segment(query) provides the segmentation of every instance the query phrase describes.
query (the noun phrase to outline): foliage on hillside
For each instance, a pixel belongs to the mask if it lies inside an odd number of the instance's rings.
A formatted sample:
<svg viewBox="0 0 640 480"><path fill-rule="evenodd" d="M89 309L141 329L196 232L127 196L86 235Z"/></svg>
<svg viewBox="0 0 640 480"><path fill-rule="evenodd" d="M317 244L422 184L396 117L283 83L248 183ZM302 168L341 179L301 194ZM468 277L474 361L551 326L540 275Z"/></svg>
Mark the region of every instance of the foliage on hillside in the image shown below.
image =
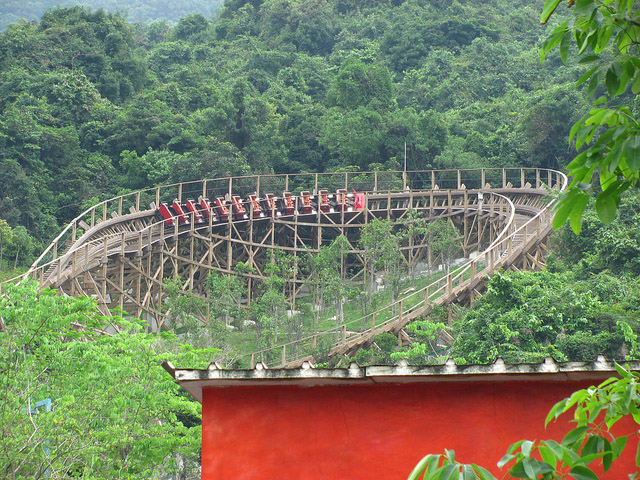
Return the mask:
<svg viewBox="0 0 640 480"><path fill-rule="evenodd" d="M134 1L130 0L30 0L26 1L10 0L4 0L0 6L0 31L6 30L8 26L25 20L30 21L39 20L46 10L58 7L66 7L81 6L95 10L103 9L113 13L118 12L126 16L127 20L131 22L149 22L166 20L176 22L188 14L198 13L208 16L213 15L222 5L222 0L138 0Z"/></svg>

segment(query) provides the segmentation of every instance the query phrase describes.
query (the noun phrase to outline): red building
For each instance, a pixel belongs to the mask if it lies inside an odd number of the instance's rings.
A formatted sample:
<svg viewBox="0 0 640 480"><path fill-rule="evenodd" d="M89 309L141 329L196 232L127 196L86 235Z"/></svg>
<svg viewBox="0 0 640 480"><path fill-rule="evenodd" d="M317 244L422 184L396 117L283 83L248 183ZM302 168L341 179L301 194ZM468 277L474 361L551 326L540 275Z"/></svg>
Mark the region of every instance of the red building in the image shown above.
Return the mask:
<svg viewBox="0 0 640 480"><path fill-rule="evenodd" d="M203 404L202 451L202 478L208 480L274 479L281 480L405 479L419 460L427 453L443 453L445 448L455 450L458 462L482 464L500 478L503 474L495 466L512 442L522 439L538 440L553 439L560 441L571 427L569 414L544 429L544 419L553 405L576 390L597 384L615 374L614 365L600 356L595 362L575 362L557 363L551 358L540 364L507 365L501 359L491 365L457 365L451 361L439 366L380 366L360 367L354 363L347 369L316 369L307 363L299 369L268 370L260 363L254 370L224 370L213 364L206 370L176 369L168 363L165 367L181 385ZM635 449L638 441L634 435L622 456L604 478L622 479L635 470ZM634 433L633 425L626 424L618 428Z"/></svg>

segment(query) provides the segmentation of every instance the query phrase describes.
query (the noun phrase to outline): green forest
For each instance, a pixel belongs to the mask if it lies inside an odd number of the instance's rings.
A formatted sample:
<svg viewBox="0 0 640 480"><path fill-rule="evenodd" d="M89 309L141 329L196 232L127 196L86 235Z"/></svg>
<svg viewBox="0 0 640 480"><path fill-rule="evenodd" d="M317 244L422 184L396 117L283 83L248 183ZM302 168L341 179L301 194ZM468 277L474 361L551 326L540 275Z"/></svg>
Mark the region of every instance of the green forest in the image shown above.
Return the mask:
<svg viewBox="0 0 640 480"><path fill-rule="evenodd" d="M571 126L592 109L591 96L620 89L612 78L575 88L593 67L577 59L578 49L560 38L540 62L542 43L570 14L560 8L545 27L540 26L541 1L459 0L227 0L222 7L212 2L161 2L136 2L135 6L113 0L100 7L57 6L31 21L49 2L7 3L0 10L6 28L0 35L0 280L22 274L53 237L73 218L102 199L144 188L182 181L244 174L401 170L406 155L407 169L534 167L567 170L576 154L576 144L568 141ZM428 280L398 267L398 243L430 228L417 222L394 227L381 222L362 234L362 247L378 250L391 287L371 297L343 279L335 266L341 250L339 240L303 264L317 288L312 299L322 310L306 305L305 317L286 315L291 301L283 292L291 259L278 254L250 309L239 308L242 287L235 276L209 278L210 303L180 291L180 286L166 278L167 302L177 328L154 336L128 315L101 317L93 299L59 297L30 283L6 287L0 300L0 376L8 396L1 401L0 476L41 479L51 471L84 478L158 478L176 471L188 478L198 469L199 405L179 390L159 365L165 359L190 367L204 367L214 359L228 367L247 367L247 353L277 345L279 335L297 336L363 313ZM413 345L399 348L395 336L385 334L352 358L326 358L328 345L318 345L315 356L321 365L376 364L406 360L413 364L493 362L498 356L509 362L537 362L551 355L559 361L592 359L599 354L622 361L640 355L640 195L632 190L614 205L619 215L608 225L601 223L602 202L587 202L579 236L566 226L554 233L545 272L501 272L490 281L484 295L469 307L439 308L407 328ZM54 415L37 415L39 428L33 431L34 403L48 397L56 404ZM636 112L636 95L621 89L615 104ZM455 235L440 225L440 254L445 258ZM444 347L439 340L444 334L452 341Z"/></svg>
<svg viewBox="0 0 640 480"><path fill-rule="evenodd" d="M33 0L26 1L5 0L0 6L0 31L6 30L9 25L25 21L38 21L47 10L58 7L67 7L80 6L94 10L101 9L122 14L128 21L133 23L137 22L148 23L154 21L166 21L174 23L189 14L198 13L208 17L214 14L222 6L223 0L138 0L134 2L127 0Z"/></svg>
<svg viewBox="0 0 640 480"><path fill-rule="evenodd" d="M567 141L568 127L588 110L589 102L573 83L586 69L580 64L564 67L555 53L541 64L539 48L546 31L539 26L539 6L532 2L509 4L477 2L321 2L230 2L217 16L187 15L171 28L165 23L129 24L118 14L76 7L49 10L38 23L13 24L0 37L0 183L1 215L12 228L24 225L38 250L69 220L98 199L149 186L232 174L318 172L342 169L382 170L400 168L407 142L407 169L506 166L566 167L574 153Z"/></svg>

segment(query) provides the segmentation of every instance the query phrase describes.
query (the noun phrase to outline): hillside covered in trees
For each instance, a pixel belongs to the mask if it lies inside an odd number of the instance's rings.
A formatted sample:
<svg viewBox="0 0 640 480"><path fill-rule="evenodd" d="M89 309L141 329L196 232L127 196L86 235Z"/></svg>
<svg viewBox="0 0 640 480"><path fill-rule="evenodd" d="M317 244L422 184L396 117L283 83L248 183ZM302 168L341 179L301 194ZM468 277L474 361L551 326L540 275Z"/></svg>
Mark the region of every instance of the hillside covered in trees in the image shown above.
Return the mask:
<svg viewBox="0 0 640 480"><path fill-rule="evenodd" d="M241 173L327 171L343 168L384 169L399 167L407 144L408 169L487 166L565 167L572 155L565 131L588 107L573 83L585 68L578 65L563 68L558 57L539 63L539 45L546 31L539 26L536 2L458 2L454 1L356 2L333 0L316 2L278 1L230 1L215 18L196 14L184 17L172 28L161 22L143 25L127 23L120 15L77 7L49 10L37 24L14 24L0 36L0 214L12 228L22 224L40 245L86 205L108 195L163 183Z"/></svg>
<svg viewBox="0 0 640 480"><path fill-rule="evenodd" d="M5 0L0 5L0 31L6 30L9 25L23 21L37 21L47 10L58 7L67 7L80 6L91 9L104 9L109 12L123 14L129 22L149 22L161 20L176 22L181 18L189 14L198 13L207 16L213 15L222 5L222 0L138 0L134 2L130 0L29 0L25 1Z"/></svg>

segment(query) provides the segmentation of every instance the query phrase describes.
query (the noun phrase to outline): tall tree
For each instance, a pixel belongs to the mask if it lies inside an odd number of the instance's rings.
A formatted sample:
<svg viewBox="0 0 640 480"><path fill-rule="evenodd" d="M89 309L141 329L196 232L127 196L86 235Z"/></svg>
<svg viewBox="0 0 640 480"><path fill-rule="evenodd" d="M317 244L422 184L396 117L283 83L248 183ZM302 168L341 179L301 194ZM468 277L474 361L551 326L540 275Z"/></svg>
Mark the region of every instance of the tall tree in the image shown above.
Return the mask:
<svg viewBox="0 0 640 480"><path fill-rule="evenodd" d="M4 252L8 244L12 241L13 235L13 231L6 221L0 218L0 272L2 269Z"/></svg>
<svg viewBox="0 0 640 480"><path fill-rule="evenodd" d="M364 249L368 273L367 278L367 292L369 296L373 293L377 285L378 272L382 272L385 287L390 289L393 302L396 302L399 296L401 279L404 272L404 259L400 251L401 234L395 232L393 223L389 220L374 218L362 228L360 241Z"/></svg>

